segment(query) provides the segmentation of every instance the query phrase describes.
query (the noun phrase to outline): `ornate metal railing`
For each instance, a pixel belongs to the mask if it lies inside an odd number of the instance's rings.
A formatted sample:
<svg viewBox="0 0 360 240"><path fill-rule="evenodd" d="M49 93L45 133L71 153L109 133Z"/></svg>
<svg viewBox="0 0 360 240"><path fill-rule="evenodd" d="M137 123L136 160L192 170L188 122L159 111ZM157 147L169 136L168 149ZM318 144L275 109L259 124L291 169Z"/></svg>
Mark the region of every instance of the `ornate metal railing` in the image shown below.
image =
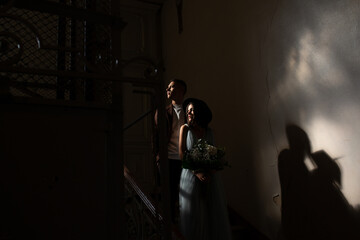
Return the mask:
<svg viewBox="0 0 360 240"><path fill-rule="evenodd" d="M79 1L63 0L44 1L11 0L0 2L0 79L1 97L5 96L80 101L93 101L106 104L112 103L112 81L118 81L120 74L116 74L119 70L118 54L114 52L114 32L122 29L125 25L119 17L111 15L111 1L107 0L99 1L77 0Z"/></svg>
<svg viewBox="0 0 360 240"><path fill-rule="evenodd" d="M99 104L106 107L111 106L112 117L110 123L111 135L109 143L111 150L109 154L112 162L119 161L123 164L122 159L115 159L123 149L116 148L118 142L122 141L122 132L118 126L122 126L121 112L121 83L125 82L153 88L160 109L164 109L164 100L157 96L163 88L161 81L161 71L156 64L147 59L139 58L124 61L119 57L120 51L118 42L121 30L126 24L119 18L111 13L111 0L36 0L32 1L24 0L0 0L0 101L6 99L44 102L44 100L55 101L51 104L71 104L78 103L82 105L88 103L93 107ZM144 193L125 166L124 176L126 199L125 209L127 218L128 234L128 239L163 239L169 236L168 223L162 213L151 198ZM136 65L139 75L127 75L122 72L131 65ZM181 236L174 227L171 234L173 239L181 239ZM115 191L116 183L109 183L111 191ZM112 175L119 174L114 169L107 169ZM118 204L115 197L109 209ZM165 140L165 133L161 136ZM168 180L164 177L164 184ZM112 220L115 227L116 221Z"/></svg>
<svg viewBox="0 0 360 240"><path fill-rule="evenodd" d="M128 239L146 239L151 240L160 239L164 239L163 232L163 228L165 223L165 219L163 218L161 209L157 205L154 200L143 191L141 187L137 182L134 177L126 166L124 166L125 188L125 212L127 220L127 229ZM184 240L184 238L179 231L177 227L173 225L172 228L171 236L173 240Z"/></svg>

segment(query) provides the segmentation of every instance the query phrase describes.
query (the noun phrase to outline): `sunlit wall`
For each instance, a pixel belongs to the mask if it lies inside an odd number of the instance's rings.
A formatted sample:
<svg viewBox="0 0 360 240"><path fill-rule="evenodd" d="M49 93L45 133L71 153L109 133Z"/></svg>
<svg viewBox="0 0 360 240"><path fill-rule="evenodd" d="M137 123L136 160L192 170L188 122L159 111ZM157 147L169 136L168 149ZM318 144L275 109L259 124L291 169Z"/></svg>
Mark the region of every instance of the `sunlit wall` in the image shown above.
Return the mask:
<svg viewBox="0 0 360 240"><path fill-rule="evenodd" d="M183 1L182 15L184 31L179 35L178 30L175 1L167 1L163 10L165 78L179 77L187 81L189 86L188 96L196 96L208 102L213 111L214 116L211 126L214 130L217 143L227 148L227 157L232 163L232 168L222 173L229 204L252 224L272 239L276 239L279 234L281 215L281 195L277 164L279 151L289 147L284 130L287 123L297 124L308 134L313 151L324 150L336 161L340 168L342 180L341 191L351 206L355 208L360 202L360 146L360 49L360 0L323 0L319 1L283 0L265 1L261 0L229 1L204 0L202 1Z"/></svg>
<svg viewBox="0 0 360 240"><path fill-rule="evenodd" d="M284 137L284 122L293 122L302 127L308 134L311 142L313 151L324 150L333 158L338 158L337 162L342 170L342 191L352 205L360 204L360 191L358 187L360 180L360 81L360 32L359 28L360 18L360 1L300 1L280 2L264 44L267 59L264 65L268 72L268 92L270 97L268 106L269 118L274 136L275 144L279 150L287 143Z"/></svg>
<svg viewBox="0 0 360 240"><path fill-rule="evenodd" d="M253 84L253 101L257 110L253 115L255 121L261 126L260 131L253 131L254 144L258 144L261 149L257 159L262 167L258 177L267 187L268 194L263 192L264 197L268 197L278 191L274 184L277 171L271 167L280 151L289 146L285 134L285 124L290 123L298 124L307 133L311 142L312 151L325 150L336 161L341 171L341 190L349 204L355 208L360 204L360 191L358 185L360 178L360 154L359 150L360 138L360 103L359 98L360 56L359 43L360 1L278 1L272 15L267 16L268 21L263 21L259 26L263 27L258 36L263 36L258 46L260 52L260 72L254 75L259 85ZM275 212L270 203L266 201L266 212L274 216Z"/></svg>

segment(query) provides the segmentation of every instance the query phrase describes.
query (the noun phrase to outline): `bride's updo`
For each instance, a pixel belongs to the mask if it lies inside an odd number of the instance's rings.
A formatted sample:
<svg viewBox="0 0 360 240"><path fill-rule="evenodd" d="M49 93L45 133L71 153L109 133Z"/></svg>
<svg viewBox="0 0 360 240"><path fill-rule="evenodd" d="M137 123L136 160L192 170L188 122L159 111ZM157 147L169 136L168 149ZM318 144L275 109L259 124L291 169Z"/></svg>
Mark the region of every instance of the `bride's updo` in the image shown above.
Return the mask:
<svg viewBox="0 0 360 240"><path fill-rule="evenodd" d="M187 108L189 104L192 104L194 107L194 114L195 116L194 121L200 126L204 128L207 128L212 119L212 113L210 109L207 104L203 101L199 99L193 98L189 98L185 100L183 104L184 113L187 114Z"/></svg>

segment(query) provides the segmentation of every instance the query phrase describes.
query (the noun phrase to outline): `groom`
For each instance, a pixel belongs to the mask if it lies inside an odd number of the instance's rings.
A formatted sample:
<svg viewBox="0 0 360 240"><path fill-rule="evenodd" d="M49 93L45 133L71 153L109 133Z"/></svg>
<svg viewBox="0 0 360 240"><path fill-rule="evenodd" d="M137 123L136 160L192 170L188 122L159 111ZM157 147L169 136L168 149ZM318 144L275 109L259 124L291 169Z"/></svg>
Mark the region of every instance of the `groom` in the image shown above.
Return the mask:
<svg viewBox="0 0 360 240"><path fill-rule="evenodd" d="M185 122L185 114L182 106L185 94L187 90L187 85L183 80L177 79L172 79L168 85L166 89L167 98L171 100L171 104L168 105L165 110L166 112L166 126L165 126L167 138L168 159L169 163L170 197L171 215L172 221L175 225L177 222L178 214L179 188L180 176L182 168L181 165L181 160L179 156L179 132L180 128ZM155 117L155 137L154 152L156 160L157 166L159 167L160 160L159 155L159 146L158 121L158 113L156 110Z"/></svg>

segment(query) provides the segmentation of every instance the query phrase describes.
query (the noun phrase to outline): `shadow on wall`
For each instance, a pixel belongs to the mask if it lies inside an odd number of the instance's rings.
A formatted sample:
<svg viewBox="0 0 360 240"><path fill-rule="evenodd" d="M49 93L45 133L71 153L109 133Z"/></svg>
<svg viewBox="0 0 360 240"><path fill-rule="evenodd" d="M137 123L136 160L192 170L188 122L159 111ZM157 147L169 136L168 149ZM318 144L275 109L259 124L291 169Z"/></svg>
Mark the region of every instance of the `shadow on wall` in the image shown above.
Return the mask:
<svg viewBox="0 0 360 240"><path fill-rule="evenodd" d="M289 149L285 149L280 152L278 159L278 166L282 198L282 207L281 211L282 219L282 239L304 239L308 240L315 239L337 240L342 239L346 240L355 239L360 239L359 211L357 211L351 206L343 195L340 189L341 185L341 171L335 159L333 159L323 150L312 153L310 141L305 131L296 125L288 125L286 128L286 133L289 144Z"/></svg>

